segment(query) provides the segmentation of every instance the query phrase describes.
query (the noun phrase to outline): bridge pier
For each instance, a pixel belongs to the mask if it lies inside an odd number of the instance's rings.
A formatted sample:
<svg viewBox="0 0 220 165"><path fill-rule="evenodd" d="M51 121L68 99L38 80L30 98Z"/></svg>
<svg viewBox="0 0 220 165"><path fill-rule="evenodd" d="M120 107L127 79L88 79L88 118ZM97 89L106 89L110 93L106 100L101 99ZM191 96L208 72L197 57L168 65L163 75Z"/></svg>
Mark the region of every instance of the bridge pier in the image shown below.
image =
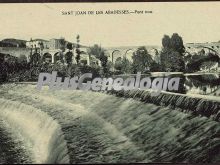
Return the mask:
<svg viewBox="0 0 220 165"><path fill-rule="evenodd" d="M52 54L52 64L54 64L54 54Z"/></svg>

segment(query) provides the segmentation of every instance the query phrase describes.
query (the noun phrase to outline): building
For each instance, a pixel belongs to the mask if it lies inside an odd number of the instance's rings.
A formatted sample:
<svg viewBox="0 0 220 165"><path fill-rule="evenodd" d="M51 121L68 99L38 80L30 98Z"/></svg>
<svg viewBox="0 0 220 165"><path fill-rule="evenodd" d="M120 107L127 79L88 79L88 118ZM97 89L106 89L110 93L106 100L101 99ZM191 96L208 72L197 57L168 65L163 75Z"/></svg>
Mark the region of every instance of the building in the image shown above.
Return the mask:
<svg viewBox="0 0 220 165"><path fill-rule="evenodd" d="M60 40L62 39L58 39L52 38L54 39L50 39L49 42L49 49L60 49L61 43L60 45Z"/></svg>
<svg viewBox="0 0 220 165"><path fill-rule="evenodd" d="M41 44L43 44L43 48L45 49L49 49L49 41L42 39L36 39L32 40L31 38L31 40L26 42L26 47L29 48L41 48Z"/></svg>

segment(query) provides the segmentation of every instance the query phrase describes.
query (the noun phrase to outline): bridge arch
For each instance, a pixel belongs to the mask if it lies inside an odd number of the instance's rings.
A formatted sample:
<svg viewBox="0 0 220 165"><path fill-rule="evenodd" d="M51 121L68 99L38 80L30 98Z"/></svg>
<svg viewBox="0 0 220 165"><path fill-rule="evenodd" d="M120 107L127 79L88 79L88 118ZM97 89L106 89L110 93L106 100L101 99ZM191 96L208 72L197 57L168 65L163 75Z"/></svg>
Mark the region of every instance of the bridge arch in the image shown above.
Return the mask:
<svg viewBox="0 0 220 165"><path fill-rule="evenodd" d="M213 52L217 55L220 56L218 52L214 49L214 45L212 49L212 46L211 48L207 46L198 46L194 48L204 48L208 49L208 50Z"/></svg>
<svg viewBox="0 0 220 165"><path fill-rule="evenodd" d="M135 51L137 50L134 49L127 49L124 54L125 59L126 58L132 60L132 56ZM128 57L129 52L131 52L132 54L129 58Z"/></svg>
<svg viewBox="0 0 220 165"><path fill-rule="evenodd" d="M220 56L218 52L214 49L207 46L200 45L193 48L201 50L199 51L203 54L199 54L202 55L201 58L195 59L195 57L193 61L193 56L190 57L191 60L190 61L186 63L186 67L191 70L196 70L194 71L201 70L209 70L214 67L215 70L217 70L219 66L220 60ZM205 50L208 50L208 52L206 51ZM203 49L203 52L201 52L202 51ZM191 54L190 52L189 54Z"/></svg>
<svg viewBox="0 0 220 165"><path fill-rule="evenodd" d="M117 59L114 58L114 54L117 52L119 52L121 55L121 51L117 49L116 49L114 50L113 50L111 54L112 54L112 62L114 65L114 61Z"/></svg>

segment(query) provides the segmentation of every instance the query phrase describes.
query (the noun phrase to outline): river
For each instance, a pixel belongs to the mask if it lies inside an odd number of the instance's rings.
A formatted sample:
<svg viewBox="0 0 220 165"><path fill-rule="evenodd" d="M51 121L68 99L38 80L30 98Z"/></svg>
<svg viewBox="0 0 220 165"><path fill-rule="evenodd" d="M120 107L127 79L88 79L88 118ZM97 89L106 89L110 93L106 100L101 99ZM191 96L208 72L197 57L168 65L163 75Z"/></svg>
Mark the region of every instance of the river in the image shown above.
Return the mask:
<svg viewBox="0 0 220 165"><path fill-rule="evenodd" d="M131 98L122 98L107 94L98 92L84 91L77 90L73 91L49 91L46 87L40 91L35 90L36 85L20 84L5 84L0 86L0 122L1 140L2 138L0 153L1 156L0 163L25 163L29 162L34 163L101 163L164 162L220 162L219 156L220 138L220 123L209 118L198 116L172 109L172 107L166 106L159 106L147 103L147 104ZM12 157L12 159L7 158Z"/></svg>

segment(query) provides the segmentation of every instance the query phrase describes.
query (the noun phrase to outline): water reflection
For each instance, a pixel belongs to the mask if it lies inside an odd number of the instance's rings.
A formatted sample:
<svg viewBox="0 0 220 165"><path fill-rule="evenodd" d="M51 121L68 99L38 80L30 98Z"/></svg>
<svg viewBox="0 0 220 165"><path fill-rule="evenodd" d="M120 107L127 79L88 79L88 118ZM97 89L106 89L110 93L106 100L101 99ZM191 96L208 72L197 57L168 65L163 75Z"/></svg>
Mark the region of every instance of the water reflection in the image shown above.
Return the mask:
<svg viewBox="0 0 220 165"><path fill-rule="evenodd" d="M204 73L192 73L188 74L172 73L165 73L153 72L155 73L143 74L142 73L141 78L147 77L151 77L153 79L159 77L164 77L162 78L168 77L166 78L179 77L180 79L179 90L177 91L171 91L169 92L173 92L185 94L196 94L207 95L220 96L220 74ZM116 75L112 77L115 78L120 77L124 79L125 79L129 77L134 77L134 79L136 75L134 74L130 74L126 75Z"/></svg>
<svg viewBox="0 0 220 165"><path fill-rule="evenodd" d="M203 74L187 75L186 73L185 85L187 93L193 94L197 94L208 95L220 96L220 78L219 74Z"/></svg>

